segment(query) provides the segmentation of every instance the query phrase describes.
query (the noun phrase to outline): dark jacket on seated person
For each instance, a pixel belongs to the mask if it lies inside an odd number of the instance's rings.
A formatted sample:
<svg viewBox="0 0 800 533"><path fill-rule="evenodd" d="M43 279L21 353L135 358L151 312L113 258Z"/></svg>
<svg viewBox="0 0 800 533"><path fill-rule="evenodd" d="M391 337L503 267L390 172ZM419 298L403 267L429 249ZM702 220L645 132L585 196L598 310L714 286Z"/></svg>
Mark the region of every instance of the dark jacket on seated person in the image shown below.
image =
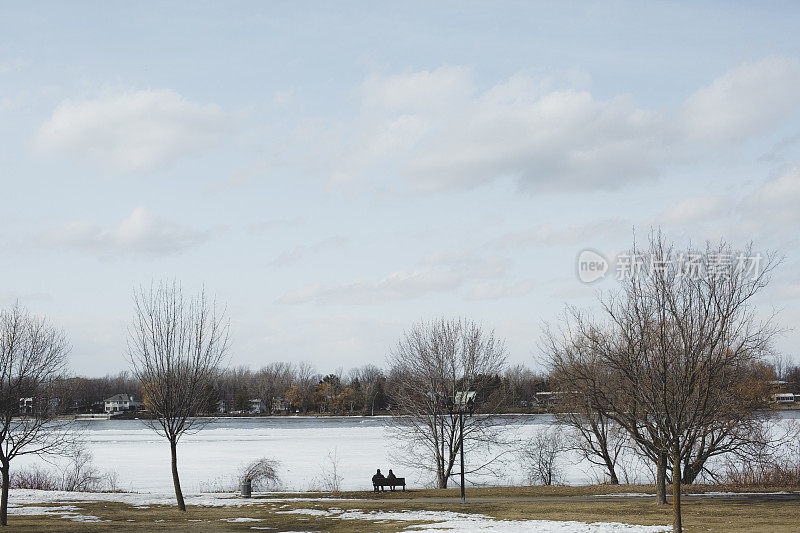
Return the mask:
<svg viewBox="0 0 800 533"><path fill-rule="evenodd" d="M375 485L385 480L385 477L380 473L379 469L376 474L372 476L372 481L374 486Z"/></svg>

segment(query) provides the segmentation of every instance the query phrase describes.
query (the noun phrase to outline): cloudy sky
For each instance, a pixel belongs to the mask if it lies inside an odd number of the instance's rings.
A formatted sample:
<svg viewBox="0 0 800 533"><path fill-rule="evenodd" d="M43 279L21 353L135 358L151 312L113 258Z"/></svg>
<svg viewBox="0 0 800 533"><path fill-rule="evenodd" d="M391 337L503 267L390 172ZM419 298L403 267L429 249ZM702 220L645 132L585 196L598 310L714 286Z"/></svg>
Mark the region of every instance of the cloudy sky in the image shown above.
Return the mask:
<svg viewBox="0 0 800 533"><path fill-rule="evenodd" d="M777 250L786 257L760 304L765 312L778 308L783 326L791 329L800 318L800 35L797 31L800 6L791 2L750 3L530 2L191 2L159 3L2 2L0 12L0 306L18 301L64 326L72 340L74 371L92 376L125 369L125 335L133 287L163 278L177 278L192 292L204 286L226 305L233 333L231 364L259 365L274 360L309 360L322 371L370 362L383 364L390 344L413 322L443 315L472 317L506 338L510 361L534 364L542 321L554 321L566 303L591 307L597 290L613 290L613 278L585 286L576 277L576 256L587 247L612 256L658 225L677 241L725 238L737 246L753 240L758 250ZM800 355L800 332L788 330L777 345L788 356Z"/></svg>

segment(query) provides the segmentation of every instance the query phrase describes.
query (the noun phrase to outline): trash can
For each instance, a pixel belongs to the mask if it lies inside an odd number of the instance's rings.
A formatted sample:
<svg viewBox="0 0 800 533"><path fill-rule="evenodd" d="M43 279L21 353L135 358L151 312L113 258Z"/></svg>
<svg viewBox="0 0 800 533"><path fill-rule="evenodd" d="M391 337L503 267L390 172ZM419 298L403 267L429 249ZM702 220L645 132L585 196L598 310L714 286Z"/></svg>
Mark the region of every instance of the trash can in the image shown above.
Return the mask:
<svg viewBox="0 0 800 533"><path fill-rule="evenodd" d="M250 498L251 496L252 488L252 484L250 479L246 479L242 481L241 486L241 496L245 498Z"/></svg>

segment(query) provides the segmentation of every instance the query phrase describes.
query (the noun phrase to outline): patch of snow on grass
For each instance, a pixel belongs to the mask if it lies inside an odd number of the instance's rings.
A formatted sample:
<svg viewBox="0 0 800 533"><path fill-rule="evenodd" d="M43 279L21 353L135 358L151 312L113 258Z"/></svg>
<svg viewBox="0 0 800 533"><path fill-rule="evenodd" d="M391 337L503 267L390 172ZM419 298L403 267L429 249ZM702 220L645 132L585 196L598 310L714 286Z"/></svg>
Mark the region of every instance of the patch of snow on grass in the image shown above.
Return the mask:
<svg viewBox="0 0 800 533"><path fill-rule="evenodd" d="M22 506L15 504L9 503L8 512L9 516L51 516L63 519L67 519L78 522L97 522L102 521L99 517L91 515L84 515L78 512L83 509L72 505L50 506Z"/></svg>
<svg viewBox="0 0 800 533"><path fill-rule="evenodd" d="M411 522L433 522L429 524L411 525L406 529L422 532L447 532L458 531L462 533L482 533L486 532L497 533L666 533L672 531L671 526L647 526L608 522L587 523L575 521L526 520L498 520L485 515L460 513L445 511L405 511L391 512L383 511L367 512L356 510L339 512L314 509L296 509L291 511L281 511L285 513L294 513L315 516L324 516L346 520L390 521Z"/></svg>

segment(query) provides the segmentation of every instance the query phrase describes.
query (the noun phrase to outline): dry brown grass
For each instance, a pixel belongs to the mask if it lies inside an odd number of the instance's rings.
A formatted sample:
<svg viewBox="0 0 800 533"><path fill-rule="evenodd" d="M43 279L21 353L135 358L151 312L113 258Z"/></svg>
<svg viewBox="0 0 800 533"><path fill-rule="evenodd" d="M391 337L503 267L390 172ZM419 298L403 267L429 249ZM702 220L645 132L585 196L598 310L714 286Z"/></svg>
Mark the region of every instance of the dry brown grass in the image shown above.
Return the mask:
<svg viewBox="0 0 800 533"><path fill-rule="evenodd" d="M671 523L671 507L657 506L651 497L594 499L592 495L623 492L652 492L652 486L602 486L586 487L528 487L472 488L468 493L468 503L463 506L457 498L457 489L410 491L375 495L371 492L339 493L338 497L360 499L356 501L341 499L327 499L328 495L316 494L322 498L316 501L293 502L276 501L274 496L253 499L253 505L238 507L190 507L187 513L181 513L171 506L152 506L147 509L139 509L120 503L97 502L76 504L84 515L92 515L108 521L97 523L74 522L56 517L26 516L10 516L10 523L15 531L92 531L252 531L251 526L271 527L271 531L367 532L386 533L403 531L413 523L337 519L295 514L281 514L276 511L291 509L348 509L397 511L402 510L442 510L485 514L500 519L527 520L576 520L586 522L609 521L648 525L666 525ZM684 522L687 531L743 532L800 531L800 500L784 501L773 500L739 501L728 498L708 498L700 500L689 500L684 503ZM224 520L241 517L256 518L261 522L228 523ZM718 487L704 487L705 491L726 489ZM697 493L696 486L686 492Z"/></svg>

